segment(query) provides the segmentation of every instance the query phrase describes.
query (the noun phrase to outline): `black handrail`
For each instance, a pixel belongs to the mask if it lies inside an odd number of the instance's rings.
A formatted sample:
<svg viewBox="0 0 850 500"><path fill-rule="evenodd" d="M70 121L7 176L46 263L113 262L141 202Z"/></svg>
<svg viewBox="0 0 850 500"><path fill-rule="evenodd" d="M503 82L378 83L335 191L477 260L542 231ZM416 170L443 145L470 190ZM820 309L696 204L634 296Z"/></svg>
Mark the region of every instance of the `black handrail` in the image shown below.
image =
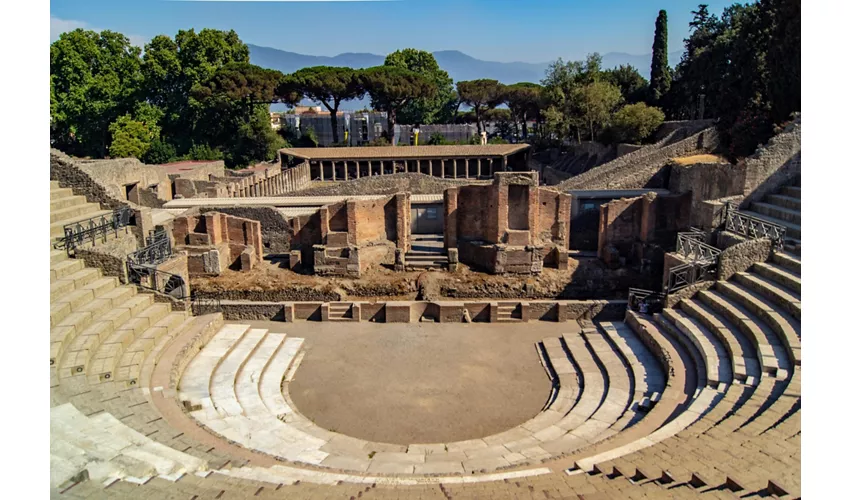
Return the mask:
<svg viewBox="0 0 850 500"><path fill-rule="evenodd" d="M179 300L183 300L187 298L185 281L182 276L170 273L157 269L153 266L138 264L128 261L127 264L129 282L143 288L165 294Z"/></svg>
<svg viewBox="0 0 850 500"><path fill-rule="evenodd" d="M108 214L104 214L68 224L63 227L63 237L53 245L57 249L64 248L70 254L73 249L87 241L91 241L92 244L100 237L105 243L108 235L112 231L117 237L118 229L131 225L132 215L132 208L123 206Z"/></svg>

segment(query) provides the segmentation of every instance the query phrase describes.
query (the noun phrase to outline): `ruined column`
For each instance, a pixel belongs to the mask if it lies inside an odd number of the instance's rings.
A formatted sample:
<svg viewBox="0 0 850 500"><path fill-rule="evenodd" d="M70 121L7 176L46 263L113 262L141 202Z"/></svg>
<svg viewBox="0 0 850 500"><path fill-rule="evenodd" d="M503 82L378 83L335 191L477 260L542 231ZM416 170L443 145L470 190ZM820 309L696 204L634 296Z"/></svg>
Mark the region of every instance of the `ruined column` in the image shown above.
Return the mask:
<svg viewBox="0 0 850 500"><path fill-rule="evenodd" d="M372 164L372 160L367 160L367 169L368 177L370 177L373 175Z"/></svg>
<svg viewBox="0 0 850 500"><path fill-rule="evenodd" d="M421 173L421 170L420 161L418 158L416 161L416 171L417 173Z"/></svg>
<svg viewBox="0 0 850 500"><path fill-rule="evenodd" d="M441 172L441 178L445 178L445 160L441 159L440 158Z"/></svg>
<svg viewBox="0 0 850 500"><path fill-rule="evenodd" d="M357 179L359 179L361 175L359 161L355 161L356 170L356 174L355 175Z"/></svg>
<svg viewBox="0 0 850 500"><path fill-rule="evenodd" d="M465 178L469 179L469 160L468 158L464 158L465 174Z"/></svg>
<svg viewBox="0 0 850 500"><path fill-rule="evenodd" d="M343 161L342 164L343 164L344 174L344 180L347 181L349 180L348 163L348 161Z"/></svg>
<svg viewBox="0 0 850 500"><path fill-rule="evenodd" d="M482 174L481 161L482 161L481 158L477 158L476 161L476 163L477 177L480 178Z"/></svg>
<svg viewBox="0 0 850 500"><path fill-rule="evenodd" d="M332 179L333 181L337 181L336 164L336 162L332 161L330 161L332 168Z"/></svg>
<svg viewBox="0 0 850 500"><path fill-rule="evenodd" d="M433 176L433 159L429 159L428 162L428 174L432 176Z"/></svg>
<svg viewBox="0 0 850 500"><path fill-rule="evenodd" d="M453 175L455 179L458 177L457 172L457 161L454 157L452 160L453 170Z"/></svg>
<svg viewBox="0 0 850 500"><path fill-rule="evenodd" d="M324 181L325 180L324 177L323 165L321 161L320 161L316 163L318 163L320 174L320 181Z"/></svg>

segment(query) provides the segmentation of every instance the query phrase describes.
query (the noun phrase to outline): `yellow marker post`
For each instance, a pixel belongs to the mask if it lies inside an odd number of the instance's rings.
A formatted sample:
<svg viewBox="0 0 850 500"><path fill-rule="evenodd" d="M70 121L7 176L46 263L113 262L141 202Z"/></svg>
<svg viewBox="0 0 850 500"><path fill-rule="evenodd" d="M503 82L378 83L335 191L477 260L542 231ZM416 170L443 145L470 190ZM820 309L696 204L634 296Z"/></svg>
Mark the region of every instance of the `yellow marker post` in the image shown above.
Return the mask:
<svg viewBox="0 0 850 500"><path fill-rule="evenodd" d="M419 132L417 131L415 132L414 133L414 145L418 146L418 138Z"/></svg>
<svg viewBox="0 0 850 500"><path fill-rule="evenodd" d="M344 133L344 141L347 145L348 141L348 138L349 134L348 130L345 130Z"/></svg>

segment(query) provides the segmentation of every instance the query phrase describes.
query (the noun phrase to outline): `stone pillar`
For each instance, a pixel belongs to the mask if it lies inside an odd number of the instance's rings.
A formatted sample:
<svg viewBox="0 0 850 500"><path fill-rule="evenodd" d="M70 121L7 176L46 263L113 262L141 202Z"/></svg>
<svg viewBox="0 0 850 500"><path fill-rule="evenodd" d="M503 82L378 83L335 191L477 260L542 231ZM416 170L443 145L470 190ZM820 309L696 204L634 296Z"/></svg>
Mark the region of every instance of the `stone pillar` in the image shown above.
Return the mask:
<svg viewBox="0 0 850 500"><path fill-rule="evenodd" d="M420 161L418 158L416 161L416 171L417 173L421 173L421 170Z"/></svg>
<svg viewBox="0 0 850 500"><path fill-rule="evenodd" d="M342 164L343 164L344 172L344 180L348 181L349 179L348 165L348 161L343 161Z"/></svg>
<svg viewBox="0 0 850 500"><path fill-rule="evenodd" d="M508 157L509 156L506 155L502 156L502 171L508 171Z"/></svg>
<svg viewBox="0 0 850 500"><path fill-rule="evenodd" d="M432 176L433 176L433 159L429 159L428 162L428 174Z"/></svg>
<svg viewBox="0 0 850 500"><path fill-rule="evenodd" d="M457 172L457 160L453 158L452 160L453 170L453 175L455 179L458 177Z"/></svg>
<svg viewBox="0 0 850 500"><path fill-rule="evenodd" d="M441 178L445 178L445 160L441 159L440 158L441 170Z"/></svg>
<svg viewBox="0 0 850 500"><path fill-rule="evenodd" d="M481 158L477 158L476 161L477 177L480 178L482 174L481 163Z"/></svg>
<svg viewBox="0 0 850 500"><path fill-rule="evenodd" d="M370 177L373 175L372 172L372 162L371 160L367 160L367 169L368 177Z"/></svg>
<svg viewBox="0 0 850 500"><path fill-rule="evenodd" d="M332 180L335 181L337 180L336 166L336 162L332 161L331 160L332 172Z"/></svg>
<svg viewBox="0 0 850 500"><path fill-rule="evenodd" d="M455 187L444 190L444 249L457 248L457 223L456 219L457 201L459 189Z"/></svg>
<svg viewBox="0 0 850 500"><path fill-rule="evenodd" d="M356 171L355 175L358 180L360 177L360 166L359 161L355 161Z"/></svg>
<svg viewBox="0 0 850 500"><path fill-rule="evenodd" d="M465 174L465 178L469 179L469 160L468 158L464 158Z"/></svg>
<svg viewBox="0 0 850 500"><path fill-rule="evenodd" d="M324 181L325 180L324 177L323 165L321 161L320 161L316 163L318 163L320 174L320 181Z"/></svg>

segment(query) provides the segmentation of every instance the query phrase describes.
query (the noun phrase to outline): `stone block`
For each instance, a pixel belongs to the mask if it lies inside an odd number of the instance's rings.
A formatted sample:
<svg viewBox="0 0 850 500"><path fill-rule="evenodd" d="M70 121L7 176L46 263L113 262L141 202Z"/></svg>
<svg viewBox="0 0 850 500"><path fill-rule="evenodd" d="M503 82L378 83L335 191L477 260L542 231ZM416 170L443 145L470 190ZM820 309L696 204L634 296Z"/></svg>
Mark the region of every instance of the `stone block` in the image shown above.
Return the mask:
<svg viewBox="0 0 850 500"><path fill-rule="evenodd" d="M464 308L462 304L455 304L443 303L439 305L439 323L462 322L463 320L463 314Z"/></svg>
<svg viewBox="0 0 850 500"><path fill-rule="evenodd" d="M295 305L292 303L285 303L282 310L283 314L283 322L293 322L295 319Z"/></svg>
<svg viewBox="0 0 850 500"><path fill-rule="evenodd" d="M385 309L385 321L388 323L407 323L411 322L411 308L410 304L402 303L397 303L387 302Z"/></svg>
<svg viewBox="0 0 850 500"><path fill-rule="evenodd" d="M211 244L211 240L209 234L197 233L189 233L187 239L189 245L196 246L202 246Z"/></svg>
<svg viewBox="0 0 850 500"><path fill-rule="evenodd" d="M302 270L302 255L300 250L291 250L289 256L289 269L298 272Z"/></svg>
<svg viewBox="0 0 850 500"><path fill-rule="evenodd" d="M326 246L331 247L346 247L349 245L348 232L328 232L326 239Z"/></svg>
<svg viewBox="0 0 850 500"><path fill-rule="evenodd" d="M531 235L530 231L515 231L507 230L505 236L505 244L513 246L525 246L531 244Z"/></svg>

